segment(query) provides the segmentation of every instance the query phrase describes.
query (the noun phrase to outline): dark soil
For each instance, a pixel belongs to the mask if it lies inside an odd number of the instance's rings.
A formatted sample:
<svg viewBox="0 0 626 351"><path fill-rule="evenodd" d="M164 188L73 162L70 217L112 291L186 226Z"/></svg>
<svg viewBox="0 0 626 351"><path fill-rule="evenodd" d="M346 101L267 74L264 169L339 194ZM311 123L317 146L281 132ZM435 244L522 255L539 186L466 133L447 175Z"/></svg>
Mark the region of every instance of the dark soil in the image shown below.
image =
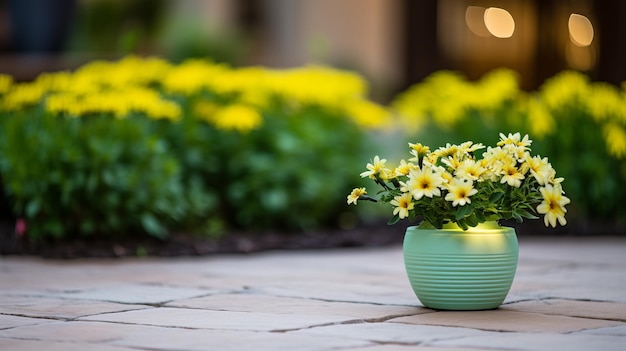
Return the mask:
<svg viewBox="0 0 626 351"><path fill-rule="evenodd" d="M350 230L334 229L300 233L266 232L255 233L233 232L218 238L205 238L189 234L172 234L168 239L159 239L148 237L128 237L115 239L107 238L87 238L67 240L49 240L31 243L26 236L17 236L12 223L0 222L0 255L31 255L49 258L66 258L148 256L194 256L221 253L248 253L272 250L291 250L337 248L342 247L378 247L402 243L405 230L408 224L388 226L384 223L367 224ZM502 225L514 227L518 237L535 236L580 236L603 235L626 235L625 225L611 224L598 224L569 222L567 227L545 228L542 221L529 221L523 223L501 222Z"/></svg>
<svg viewBox="0 0 626 351"><path fill-rule="evenodd" d="M242 232L232 232L216 238L208 238L184 233L171 235L164 240L145 236L131 236L117 239L105 238L86 238L66 240L50 240L31 242L25 237L16 236L12 227L0 222L0 255L33 255L50 258L113 257L136 256L184 256L205 255L219 253L247 253L274 250L318 249L344 247L384 246L403 242L404 228L397 226L376 225L369 228L364 227L350 230L333 229L299 233L269 232L252 233Z"/></svg>

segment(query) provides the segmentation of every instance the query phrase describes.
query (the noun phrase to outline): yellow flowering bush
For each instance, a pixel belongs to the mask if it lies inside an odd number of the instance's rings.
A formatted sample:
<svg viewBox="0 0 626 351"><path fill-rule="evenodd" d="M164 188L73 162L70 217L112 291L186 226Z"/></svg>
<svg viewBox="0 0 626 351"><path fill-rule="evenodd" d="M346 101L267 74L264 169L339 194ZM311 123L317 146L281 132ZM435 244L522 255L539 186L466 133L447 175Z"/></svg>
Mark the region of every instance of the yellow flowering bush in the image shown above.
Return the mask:
<svg viewBox="0 0 626 351"><path fill-rule="evenodd" d="M541 151L555 156L552 162L568 180L568 190L581 214L589 218L608 223L626 223L626 189L622 186L626 180L626 89L601 82L591 82L587 76L577 72L562 72L544 82L537 92L532 97L542 103L550 117L553 127L541 140ZM528 113L529 126L536 124L537 117Z"/></svg>
<svg viewBox="0 0 626 351"><path fill-rule="evenodd" d="M349 190L354 176L346 166L357 166L355 155L363 154L368 146L365 136L369 130L387 128L391 122L389 109L367 99L367 82L356 73L315 65L286 69L271 69L263 67L234 67L196 58L175 65L162 59L130 56L116 61L92 61L72 71L43 73L30 82L16 82L8 75L0 75L0 207L11 206L13 217L28 221L28 234L33 238L81 235L110 235L140 232L162 237L173 231L186 231L209 234L228 228L247 229L304 229L333 225L346 206L341 204L342 194ZM335 182L326 181L331 173Z"/></svg>
<svg viewBox="0 0 626 351"><path fill-rule="evenodd" d="M550 155L551 163L567 181L568 195L574 200L572 208L578 221L599 221L618 224L626 222L626 189L622 185L626 180L626 84L616 86L601 82L593 82L583 73L571 71L564 71L548 79L535 91L524 92L519 88L515 72L504 70L497 70L476 81L470 81L459 74L446 71L437 72L401 93L390 104L400 118L407 142L417 136L425 144L435 143L444 140L457 144L469 139L478 143L491 144L498 141L494 137L499 132L511 133L519 131L524 134L533 135L536 142L533 148L539 154Z"/></svg>
<svg viewBox="0 0 626 351"><path fill-rule="evenodd" d="M161 133L168 135L173 150L184 163L185 179L200 179L215 197L220 205L213 213L211 221L227 227L261 229L265 228L299 230L318 227L336 221L336 215L345 211L336 197L350 187L352 175L346 164L356 164L356 158L349 156L363 154L368 144L365 138L366 131L387 128L391 120L388 109L367 99L367 83L358 74L320 66L308 66L281 70L258 67L234 68L192 59L175 67L162 79L162 88L170 97L183 101L182 119L172 127L162 125ZM336 181L326 182L329 173Z"/></svg>
<svg viewBox="0 0 626 351"><path fill-rule="evenodd" d="M410 156L407 163L404 159L394 168L388 168L386 160L375 156L372 162L367 164L367 171L361 173L361 177L368 177L381 187L377 198L370 196L365 188L355 188L347 198L348 204L357 204L358 199L390 203L393 207L393 215L388 224L393 224L402 219L426 221L436 228L441 228L446 223L451 222L466 230L483 222L502 219L514 219L520 222L525 218L534 219L542 213L546 226L566 225L565 206L571 202L565 195L561 185L563 178L556 178L556 172L546 158L531 155L529 135L521 137L520 133L505 135L501 133L497 146L486 148L481 157L477 156L486 146L468 141L458 145L448 144L433 151L419 143L410 143Z"/></svg>
<svg viewBox="0 0 626 351"><path fill-rule="evenodd" d="M467 115L480 114L485 118L497 120L502 109L506 109L510 103L514 101L519 91L516 74L509 70L501 69L492 72L475 82L468 81L460 73L451 71L437 71L420 83L415 84L396 96L392 102L392 107L399 113L401 125L411 132L415 132L431 123L444 130L452 130L458 123L462 123Z"/></svg>

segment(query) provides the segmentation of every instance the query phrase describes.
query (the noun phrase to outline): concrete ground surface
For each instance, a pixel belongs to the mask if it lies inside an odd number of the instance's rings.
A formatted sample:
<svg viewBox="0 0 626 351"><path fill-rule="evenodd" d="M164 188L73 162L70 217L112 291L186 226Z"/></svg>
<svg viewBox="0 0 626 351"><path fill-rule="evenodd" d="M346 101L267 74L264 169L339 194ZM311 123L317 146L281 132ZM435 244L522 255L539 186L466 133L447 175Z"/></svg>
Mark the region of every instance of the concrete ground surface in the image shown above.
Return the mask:
<svg viewBox="0 0 626 351"><path fill-rule="evenodd" d="M12 256L0 257L0 350L91 351L172 350L327 350L380 351L428 350L432 351L511 350L626 350L626 237L520 237L520 260L513 286L504 304L496 310L464 312L437 311L422 307L410 288L404 269L401 246L298 251L276 251L253 254L216 255L200 257L57 260Z"/></svg>

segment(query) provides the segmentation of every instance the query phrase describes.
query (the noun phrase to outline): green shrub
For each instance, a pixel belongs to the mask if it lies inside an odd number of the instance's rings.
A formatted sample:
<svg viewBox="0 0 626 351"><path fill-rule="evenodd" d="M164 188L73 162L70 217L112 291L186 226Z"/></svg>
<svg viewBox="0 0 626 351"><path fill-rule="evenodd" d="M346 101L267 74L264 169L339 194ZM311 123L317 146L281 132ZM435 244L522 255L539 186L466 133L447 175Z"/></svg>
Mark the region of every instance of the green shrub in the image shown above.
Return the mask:
<svg viewBox="0 0 626 351"><path fill-rule="evenodd" d="M575 72L563 72L546 81L533 97L545 107L546 114L543 118L549 122L545 134L536 149L542 152L556 155L552 162L566 180L567 185L583 215L601 220L619 220L626 224L626 189L622 186L626 181L626 90L601 82L591 82L585 75ZM539 113L528 114L529 125L536 125Z"/></svg>
<svg viewBox="0 0 626 351"><path fill-rule="evenodd" d="M0 167L6 192L12 203L15 216L26 219L30 238L37 239L48 236L58 237L80 235L127 235L136 232L143 232L160 237L165 236L168 225L184 216L189 207L182 181L179 162L166 152L166 145L162 139L148 133L147 122L141 118L113 119L108 116L92 116L83 119L58 117L46 114L16 112L2 116L0 143Z"/></svg>
<svg viewBox="0 0 626 351"><path fill-rule="evenodd" d="M310 229L325 226L336 225L337 214L347 211L344 196L351 188L350 180L356 180L349 171L361 166L357 156L363 155L364 135L353 123L315 107L293 112L288 116L281 116L279 111L268 111L264 114L265 122L263 126L243 137L231 133L221 137L230 139L216 152L219 156L222 172L218 172L217 179L229 179L221 194L223 217L240 228Z"/></svg>
<svg viewBox="0 0 626 351"><path fill-rule="evenodd" d="M211 87L204 88L196 92L182 94L170 91L174 99L185 99L182 120L162 132L182 164L185 177L199 180L217 199L219 205L209 221L218 227L252 231L273 229L297 231L336 226L342 213L353 211L345 204L345 195L358 180L350 170L361 166L358 155L365 155L372 142L367 140L368 132L341 108L324 103L296 101L275 91L266 92L261 101L246 102L250 87L246 85L223 93ZM385 114L384 110L368 102L358 100L355 105L364 104L367 113Z"/></svg>
<svg viewBox="0 0 626 351"><path fill-rule="evenodd" d="M563 72L544 82L537 91L527 93L520 90L514 72L500 69L475 82L469 81L459 74L444 71L435 73L424 81L416 84L397 96L391 105L400 114L404 128L412 132L403 134L408 141L444 146L445 142L456 143L465 140L493 144L498 133L527 133L534 141L532 147L535 152L550 159L554 168L559 170L559 175L565 178L564 185L572 202L570 210L574 212L570 217L604 221L626 221L626 189L620 185L626 181L626 94L623 89L603 83L591 83L584 74L573 72Z"/></svg>
<svg viewBox="0 0 626 351"><path fill-rule="evenodd" d="M389 124L389 115L386 109L366 99L366 83L355 73L314 66L285 70L272 70L258 67L234 68L199 60L173 65L161 60L129 57L117 62L94 61L73 72L44 73L32 82L0 86L0 178L15 216L27 219L29 235L34 238L86 235L131 235L142 232L161 237L173 232L184 231L210 235L230 228L250 231L262 229L303 230L336 225L341 213L349 211L344 196L359 179L354 179L353 169L360 166L361 155L369 154L369 130Z"/></svg>

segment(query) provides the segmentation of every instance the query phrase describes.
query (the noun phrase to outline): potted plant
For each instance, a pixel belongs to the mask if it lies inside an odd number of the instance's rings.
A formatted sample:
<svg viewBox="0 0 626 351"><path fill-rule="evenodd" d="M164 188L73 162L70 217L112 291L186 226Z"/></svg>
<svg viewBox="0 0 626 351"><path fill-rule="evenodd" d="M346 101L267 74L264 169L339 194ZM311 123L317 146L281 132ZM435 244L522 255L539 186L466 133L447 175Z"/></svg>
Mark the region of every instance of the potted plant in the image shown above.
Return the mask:
<svg viewBox="0 0 626 351"><path fill-rule="evenodd" d="M468 141L458 145L447 145L431 151L429 147L418 143L409 143L411 157L394 168L388 168L385 160L376 156L360 176L372 179L380 188L376 197L370 196L365 188L355 188L347 198L348 204L357 204L358 199L391 204L393 210L389 225L405 219L422 223L407 228L403 245L405 267L414 292L426 307L451 310L477 310L497 308L504 300L511 286L517 265L518 255L517 237L513 228L498 225L499 219L536 219L543 214L545 226L565 225L566 205L571 201L565 196L561 184L564 178L558 178L547 158L531 155L529 135L523 137L518 133L506 135L500 133L500 140L494 148Z"/></svg>

